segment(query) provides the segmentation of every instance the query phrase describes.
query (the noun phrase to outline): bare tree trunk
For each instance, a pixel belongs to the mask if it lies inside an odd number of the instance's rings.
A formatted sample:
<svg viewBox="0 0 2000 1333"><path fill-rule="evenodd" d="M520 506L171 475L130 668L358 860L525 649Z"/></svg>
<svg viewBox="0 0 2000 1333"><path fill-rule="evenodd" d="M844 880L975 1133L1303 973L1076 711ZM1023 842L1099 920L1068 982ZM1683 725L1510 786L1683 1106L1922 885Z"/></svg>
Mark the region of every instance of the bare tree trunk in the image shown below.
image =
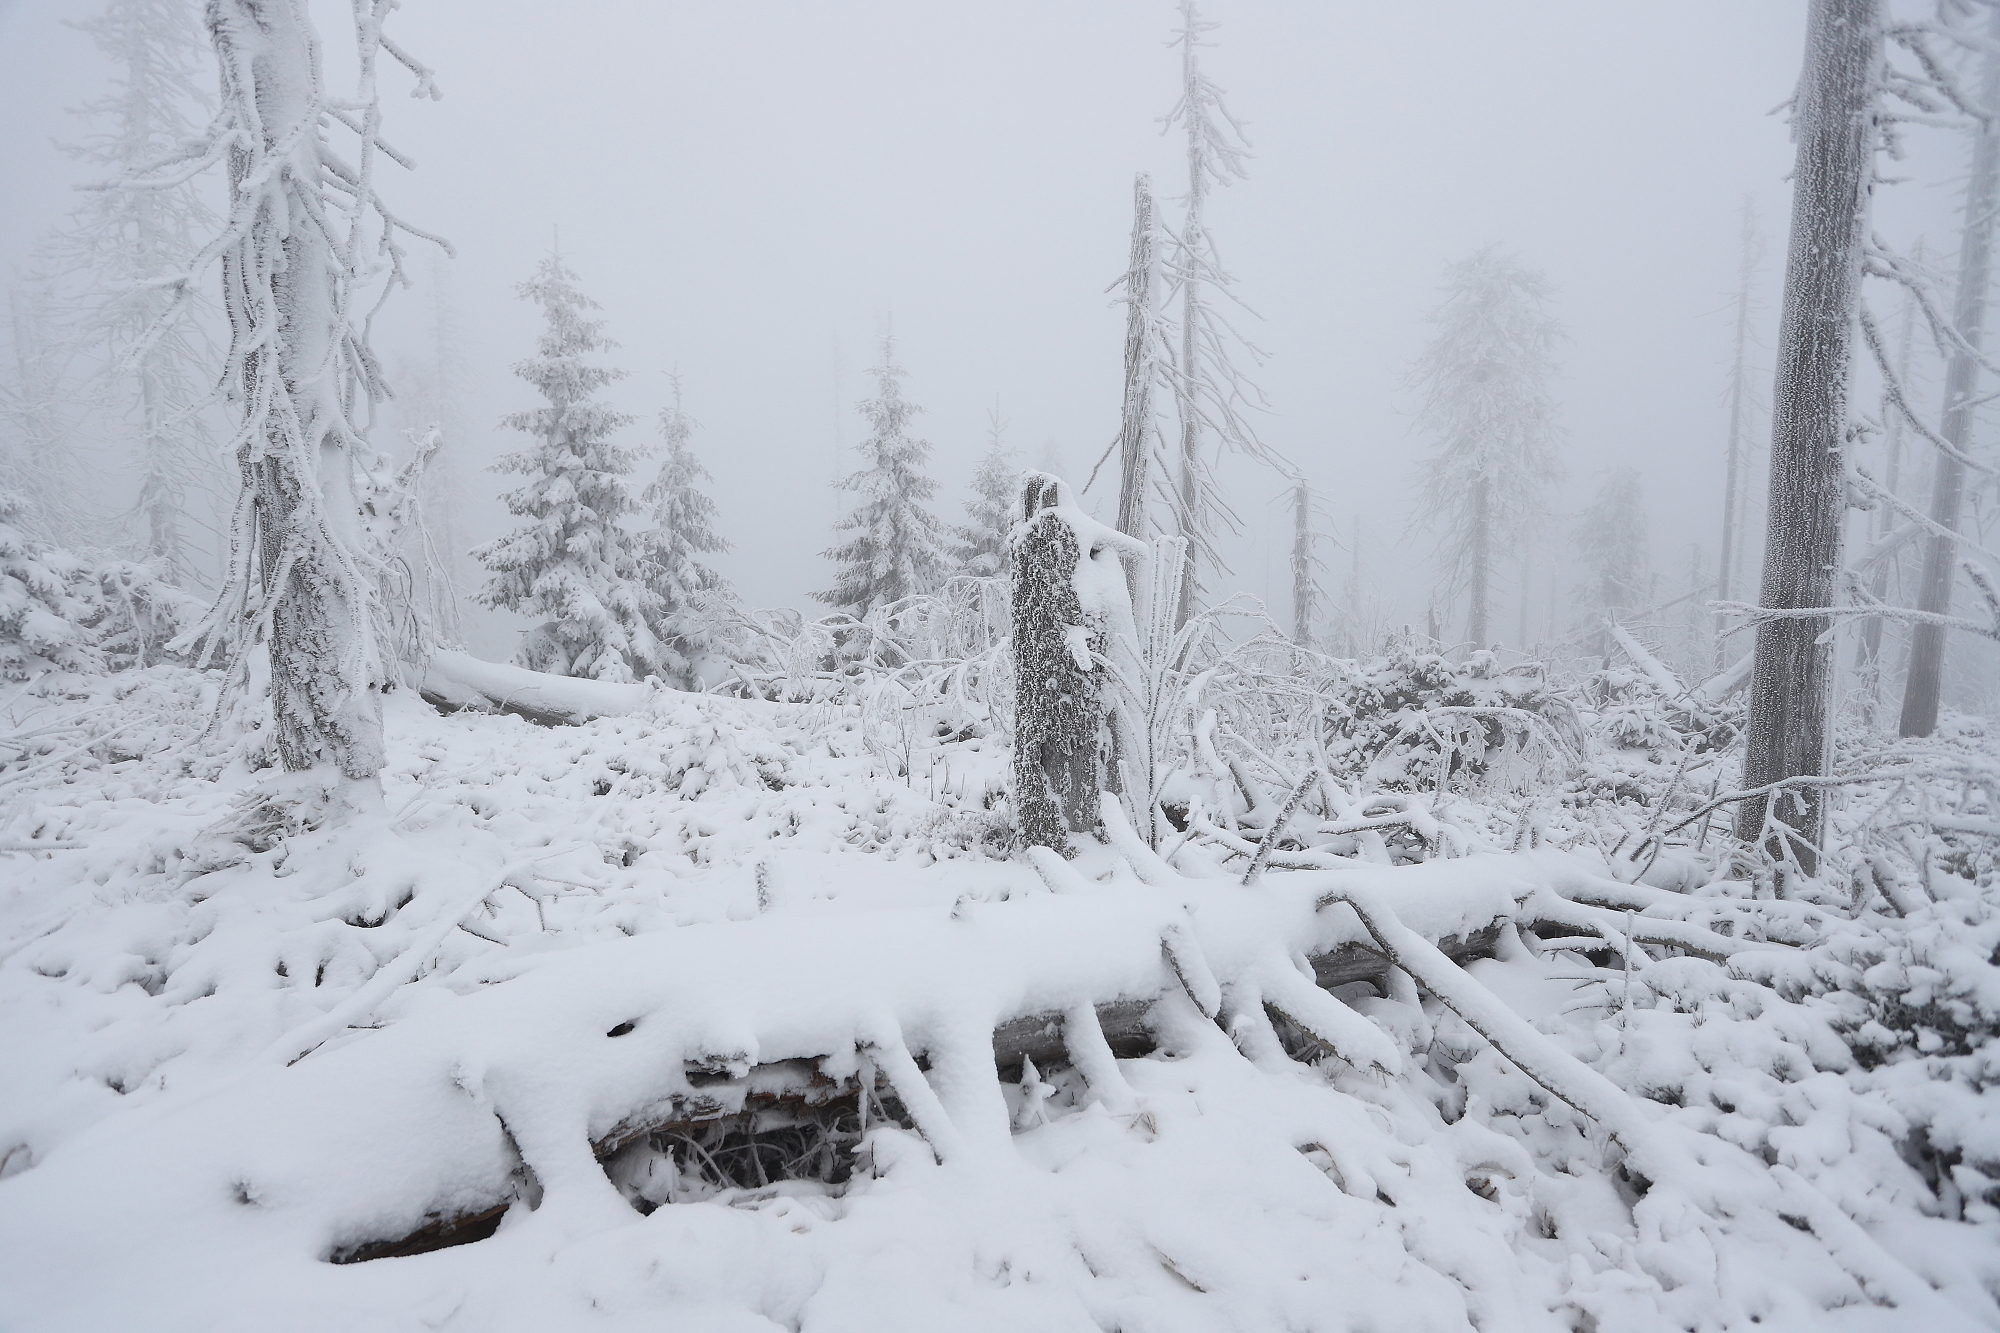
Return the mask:
<svg viewBox="0 0 2000 1333"><path fill-rule="evenodd" d="M1472 548L1468 582L1469 607L1467 636L1475 649L1488 647L1489 601L1489 588L1491 577L1491 522L1489 484L1483 476L1473 484Z"/></svg>
<svg viewBox="0 0 2000 1333"><path fill-rule="evenodd" d="M1154 206L1148 175L1141 173L1134 180L1134 218L1130 262L1126 277L1127 317L1124 388L1119 449L1121 466L1117 530L1142 541L1149 540L1145 510L1150 454L1149 436L1153 423L1152 391L1154 376L1152 337L1153 282L1156 269ZM1127 566L1135 606L1138 602L1137 567Z"/></svg>
<svg viewBox="0 0 2000 1333"><path fill-rule="evenodd" d="M1744 202L1734 358L1729 395L1729 419L1723 518L1716 593L1717 601L1729 601L1735 597L1735 575L1739 557L1739 534L1744 498L1744 473L1747 462L1748 406L1747 402L1749 313L1754 266L1759 248L1751 202L1747 197ZM1726 617L1717 614L1717 667L1722 665Z"/></svg>
<svg viewBox="0 0 2000 1333"><path fill-rule="evenodd" d="M1304 479L1295 483L1294 500L1294 541L1291 557L1293 617L1294 622L1293 641L1300 646L1308 646L1311 638L1311 627L1315 606L1315 590L1312 575L1313 552L1310 525L1310 491Z"/></svg>
<svg viewBox="0 0 2000 1333"><path fill-rule="evenodd" d="M1953 318L1961 344L1954 346L1948 363L1941 435L1961 456L1968 440L1979 376L1979 354L1990 284L1992 221L2000 170L2000 124L1989 118L1977 129L1968 184ZM1910 659L1899 729L1903 737L1927 736L1935 730L1940 703L1945 647L1945 626L1920 622L1912 628ZM1918 593L1917 609L1939 615L1948 613L1955 573L1956 542L1942 534L1928 537ZM1941 450L1936 458L1930 518L1946 531L1957 531L1965 486L1965 467L1961 459ZM1991 113L2000 103L2000 56L1989 49L1983 70L1981 108ZM2000 40L1999 10L1988 40Z"/></svg>
<svg viewBox="0 0 2000 1333"><path fill-rule="evenodd" d="M1081 553L1074 529L1048 510L1057 503L1059 482L1045 474L1029 473L1024 484L1022 515L1025 525L1014 541L1012 568L1012 619L1016 711L1013 765L1015 816L1023 841L1070 854L1070 833L1092 830L1098 823L1103 711L1096 668L1078 661L1079 645L1100 657L1106 648L1101 627L1089 627L1075 587L1075 576ZM1082 645L1073 642L1079 632L1086 636Z"/></svg>
<svg viewBox="0 0 2000 1333"><path fill-rule="evenodd" d="M1883 41L1878 0L1812 0L1795 123L1797 145L1793 205L1774 393L1771 474L1761 605L1775 610L1828 607L1839 557L1843 481L1841 448L1847 425L1847 394L1876 129L1876 102ZM1767 620L1757 629L1744 762L1744 786L1755 787L1825 771L1832 647L1820 641L1829 619L1816 616ZM1809 874L1814 869L1824 821L1821 794L1815 790L1787 794L1771 808L1791 830L1790 845ZM1766 804L1750 800L1740 806L1737 833L1748 842L1764 831Z"/></svg>
<svg viewBox="0 0 2000 1333"><path fill-rule="evenodd" d="M1906 422L1901 410L1885 404L1885 465L1883 485L1891 494L1897 493L1900 480L1903 442ZM1881 690L1883 617L1871 617L1865 622L1860 659L1869 676L1871 718ZM1906 292L1899 330L1896 371L1897 381L1908 392L1917 303L1914 294ZM1892 558L1881 561L1871 581L1871 593L1879 602L1887 599ZM1894 513L1886 503L1878 503L1870 533L1877 542L1887 535L1894 521ZM1921 262L1923 244L1920 238L1913 251L1913 262Z"/></svg>

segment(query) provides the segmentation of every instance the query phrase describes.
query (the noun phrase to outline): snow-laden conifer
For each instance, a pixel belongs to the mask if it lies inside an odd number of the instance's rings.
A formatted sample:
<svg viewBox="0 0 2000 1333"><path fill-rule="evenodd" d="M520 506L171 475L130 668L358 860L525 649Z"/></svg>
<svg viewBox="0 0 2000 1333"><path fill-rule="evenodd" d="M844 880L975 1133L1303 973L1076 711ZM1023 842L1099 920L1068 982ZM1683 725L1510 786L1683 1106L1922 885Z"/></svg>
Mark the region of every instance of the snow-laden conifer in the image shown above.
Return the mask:
<svg viewBox="0 0 2000 1333"><path fill-rule="evenodd" d="M727 643L718 603L728 596L728 584L702 558L729 549L729 543L715 532L716 505L700 486L711 477L688 443L697 423L683 411L679 379L674 377L672 404L661 412L659 425L665 442L659 472L640 497L649 522L639 541L640 576L649 594L648 621L656 647L651 665L654 674L676 688L699 688L699 663L727 655Z"/></svg>
<svg viewBox="0 0 2000 1333"><path fill-rule="evenodd" d="M929 443L908 435L909 419L922 408L903 397L900 382L906 372L895 363L893 337L884 339L882 363L872 370L878 385L876 396L861 403L860 410L872 427L869 437L856 447L868 464L836 484L860 496L857 506L836 524L836 532L853 534L824 553L839 566L834 588L811 595L860 619L877 607L934 590L945 578L944 528L926 506L937 486L922 470L932 450Z"/></svg>
<svg viewBox="0 0 2000 1333"><path fill-rule="evenodd" d="M46 669L84 671L100 669L103 664L96 643L84 623L94 611L88 599L87 571L75 557L29 535L22 524L30 505L24 496L0 490L0 680L20 682Z"/></svg>
<svg viewBox="0 0 2000 1333"><path fill-rule="evenodd" d="M1557 476L1555 408L1548 390L1560 328L1545 309L1550 286L1540 274L1489 247L1450 267L1443 301L1430 318L1438 329L1418 360L1414 377L1423 399L1418 423L1435 443L1421 470L1417 524L1437 538L1450 586L1468 595L1467 637L1477 646L1489 643L1492 585L1496 563L1516 547L1534 518L1543 512L1546 489Z"/></svg>
<svg viewBox="0 0 2000 1333"><path fill-rule="evenodd" d="M1005 443L1006 422L1000 418L997 405L989 413L988 448L972 478L972 496L964 506L969 521L952 529L957 540L952 552L959 574L980 578L995 578L1006 574L1008 566L1008 536L1011 531L1020 471L1013 448Z"/></svg>
<svg viewBox="0 0 2000 1333"><path fill-rule="evenodd" d="M536 356L518 363L513 370L547 398L547 406L509 415L503 423L532 437L533 445L499 460L493 470L526 475L527 483L503 497L508 510L529 521L512 533L475 550L474 556L494 574L476 596L483 604L540 619L515 653L516 664L550 674L629 682L644 674L657 649L646 618L650 599L640 570L637 541L619 522L638 508L628 481L637 453L610 438L633 419L596 399L597 392L626 372L589 363L585 357L616 345L603 334L603 321L588 315L599 306L578 289L576 274L552 254L517 292L540 307L546 320Z"/></svg>

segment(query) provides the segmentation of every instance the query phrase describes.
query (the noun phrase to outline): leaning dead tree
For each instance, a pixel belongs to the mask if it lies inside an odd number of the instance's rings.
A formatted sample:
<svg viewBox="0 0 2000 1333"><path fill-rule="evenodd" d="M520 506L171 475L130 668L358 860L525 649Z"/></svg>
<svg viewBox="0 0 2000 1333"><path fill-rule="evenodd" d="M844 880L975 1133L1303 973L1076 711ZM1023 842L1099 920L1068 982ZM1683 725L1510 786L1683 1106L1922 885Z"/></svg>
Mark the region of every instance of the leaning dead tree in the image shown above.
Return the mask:
<svg viewBox="0 0 2000 1333"><path fill-rule="evenodd" d="M1974 140L1966 194L1953 315L1954 334L1946 375L1944 406L1939 433L1947 446L1936 457L1929 517L1934 528L1926 543L1916 608L1927 616L1942 617L1949 613L1958 557L1956 539L1966 485L1965 450L1970 438L1979 380L1983 328L1991 281L1993 215L2000 182L2000 54L1989 44L1984 62L1979 108L1983 115L1973 126ZM1912 626L1909 663L1899 727L1903 737L1927 736L1935 730L1942 688L1946 627L1941 620L1919 620ZM2000 39L2000 10L1996 10L1988 41Z"/></svg>
<svg viewBox="0 0 2000 1333"><path fill-rule="evenodd" d="M1728 395L1729 400L1723 514L1716 586L1717 601L1727 601L1736 596L1735 579L1741 558L1743 510L1746 502L1744 479L1749 469L1751 411L1748 356L1753 288L1756 267L1762 256L1763 242L1757 231L1753 202L1745 197L1741 224L1739 273L1734 336L1734 351ZM1726 613L1717 613L1717 667L1724 665L1720 656L1729 650L1724 635L1728 628Z"/></svg>
<svg viewBox="0 0 2000 1333"><path fill-rule="evenodd" d="M1797 145L1793 203L1775 381L1767 534L1760 604L1766 610L1790 611L1831 606L1838 566L1843 488L1841 449L1846 433L1850 362L1876 139L1883 36L1878 0L1812 0L1794 126ZM1757 631L1744 764L1745 789L1825 773L1832 652L1828 616L1779 616L1761 619ZM1816 788L1784 792L1789 807L1748 801L1739 807L1738 836L1761 843L1774 819L1788 831L1785 847L1811 872L1822 830L1822 796Z"/></svg>

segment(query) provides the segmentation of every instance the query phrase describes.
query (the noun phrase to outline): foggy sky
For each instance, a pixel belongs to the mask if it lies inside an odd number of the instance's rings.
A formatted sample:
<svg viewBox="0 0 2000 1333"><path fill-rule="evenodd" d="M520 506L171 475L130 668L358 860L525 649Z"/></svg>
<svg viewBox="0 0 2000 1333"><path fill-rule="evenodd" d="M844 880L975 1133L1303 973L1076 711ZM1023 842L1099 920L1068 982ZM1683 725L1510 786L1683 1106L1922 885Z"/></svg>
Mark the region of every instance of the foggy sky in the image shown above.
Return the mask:
<svg viewBox="0 0 2000 1333"><path fill-rule="evenodd" d="M535 400L507 368L532 350L538 319L513 293L555 235L622 347L605 359L632 372L606 395L649 430L677 367L732 550L716 562L752 605L796 604L828 581L834 476L855 466L866 367L892 317L921 434L935 445L941 517L954 522L996 397L1025 464L1040 464L1050 443L1077 482L1117 429L1123 318L1105 292L1126 258L1132 173L1149 169L1165 201L1185 188L1181 143L1157 124L1178 93L1166 0L983 4L896 0L834 5L779 0L547 5L516 0L408 0L391 31L440 73L442 103L410 101L401 71L386 74L386 133L419 167L384 174L382 191L404 217L455 242L448 282L473 378L463 456L479 464L521 444L496 419ZM1325 491L1343 534L1363 515L1365 572L1417 623L1434 576L1423 537L1403 537L1419 454L1407 378L1446 264L1493 242L1548 273L1569 339L1558 384L1568 482L1557 510L1573 514L1605 467L1630 462L1644 472L1656 568L1680 579L1691 543L1716 548L1739 209L1749 196L1768 236L1758 334L1773 343L1791 148L1782 113L1799 69L1804 0L1695 0L1650 6L1571 0L1380 5L1213 0L1206 13L1222 24L1203 60L1254 141L1251 179L1216 194L1209 216L1242 298L1262 316L1242 326L1272 357L1254 376L1271 401L1261 432ZM77 131L61 109L97 92L105 71L84 37L59 22L95 11L94 1L14 0L0 5L1 264L17 270L86 174L47 142ZM1231 550L1237 588L1286 604L1288 521L1273 474L1232 464L1232 497L1251 529ZM1948 239L1955 224L1954 145L1930 165L1919 143L1918 181L1878 195L1877 222L1894 235ZM378 341L389 361L428 338L430 293L397 295ZM472 538L496 536L509 522L494 497L512 480L468 468ZM320 7L329 50L348 44L343 5ZM473 643L493 655L512 648L499 617ZM1336 589L1350 556L1328 549ZM1514 623L1504 588L1495 623Z"/></svg>

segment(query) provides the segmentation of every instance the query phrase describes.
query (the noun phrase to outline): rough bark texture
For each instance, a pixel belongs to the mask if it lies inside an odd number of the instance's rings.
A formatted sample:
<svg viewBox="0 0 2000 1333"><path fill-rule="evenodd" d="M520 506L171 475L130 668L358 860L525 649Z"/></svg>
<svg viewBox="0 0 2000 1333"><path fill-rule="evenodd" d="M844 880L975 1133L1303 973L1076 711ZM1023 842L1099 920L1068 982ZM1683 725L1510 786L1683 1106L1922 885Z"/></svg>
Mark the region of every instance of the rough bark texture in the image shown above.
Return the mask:
<svg viewBox="0 0 2000 1333"><path fill-rule="evenodd" d="M1964 345L1954 347L1948 366L1940 435L1962 454L1969 439L1979 375L1979 356L1991 274L1992 217L2000 174L2000 125L1990 121L1976 131L1966 198L1953 322ZM1939 623L1919 623L1914 626L1899 731L1903 737L1927 736L1935 730L1941 695L1946 629ZM1939 615L1949 613L1956 561L1956 542L1942 534L1928 537L1918 592L1918 610ZM1941 451L1936 461L1930 517L1947 531L1957 531L1965 488L1965 467L1960 458ZM2000 105L2000 57L1988 51L1982 82L1982 110ZM2000 37L2000 18L1996 18L1992 36Z"/></svg>
<svg viewBox="0 0 2000 1333"><path fill-rule="evenodd" d="M1016 718L1013 769L1016 820L1024 842L1070 854L1069 835L1096 827L1101 786L1100 737L1103 731L1103 712L1096 669L1078 661L1078 646L1100 656L1104 649L1102 629L1088 626L1074 582L1081 551L1073 528L1048 509L1056 503L1058 482L1043 474L1029 474L1024 489L1021 527L1014 538L1012 560L1012 615Z"/></svg>
<svg viewBox="0 0 2000 1333"><path fill-rule="evenodd" d="M1768 609L1830 606L1839 556L1842 466L1852 339L1871 174L1882 33L1877 0L1812 0L1808 24L1806 58L1797 101L1794 194L1775 384L1769 508L1761 602ZM1829 625L1825 616L1765 620L1757 633L1746 744L1745 787L1824 772L1832 646L1819 641ZM1811 790L1777 812L1794 833L1793 849L1810 871L1822 829L1822 796ZM1754 841L1763 831L1765 803L1752 801L1741 807L1738 835Z"/></svg>

